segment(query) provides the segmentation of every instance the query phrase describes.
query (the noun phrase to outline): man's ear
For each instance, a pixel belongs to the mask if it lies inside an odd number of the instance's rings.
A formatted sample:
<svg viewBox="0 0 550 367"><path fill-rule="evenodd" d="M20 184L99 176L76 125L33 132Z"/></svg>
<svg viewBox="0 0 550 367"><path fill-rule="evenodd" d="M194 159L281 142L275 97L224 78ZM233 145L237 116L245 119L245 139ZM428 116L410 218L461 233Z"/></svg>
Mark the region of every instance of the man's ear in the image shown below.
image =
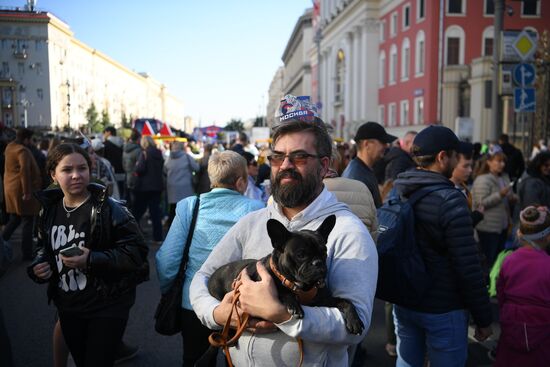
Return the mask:
<svg viewBox="0 0 550 367"><path fill-rule="evenodd" d="M268 234L272 242L273 248L281 252L283 252L286 244L290 238L292 234L287 230L283 224L278 221L274 219L269 219L267 222L267 228Z"/></svg>

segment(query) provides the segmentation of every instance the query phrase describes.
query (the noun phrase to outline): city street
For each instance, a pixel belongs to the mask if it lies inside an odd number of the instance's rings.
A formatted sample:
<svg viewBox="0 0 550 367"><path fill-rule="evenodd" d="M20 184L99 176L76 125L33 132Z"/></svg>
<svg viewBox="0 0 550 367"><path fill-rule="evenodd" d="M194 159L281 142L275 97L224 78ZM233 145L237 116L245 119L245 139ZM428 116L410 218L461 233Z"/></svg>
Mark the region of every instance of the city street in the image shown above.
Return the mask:
<svg viewBox="0 0 550 367"><path fill-rule="evenodd" d="M11 340L15 367L52 366L52 332L56 317L56 311L53 305L47 305L46 287L34 283L26 276L26 268L28 264L21 261L20 240L20 230L18 230L10 241L14 246L15 259L8 271L0 280L0 307L4 315L8 333ZM139 286L137 300L132 310L124 340L131 344L140 346L138 357L119 366L181 366L181 340L179 336L165 337L155 333L153 325L153 316L155 308L160 297L154 264L154 255L158 247L151 247L149 259L151 266L151 280ZM395 359L389 357L385 352L384 304L376 300L372 324L368 335L362 344L362 348L354 366L367 366L382 367L395 365ZM470 340L468 366L490 366L491 363L487 356L488 348ZM470 328L470 335L474 331Z"/></svg>

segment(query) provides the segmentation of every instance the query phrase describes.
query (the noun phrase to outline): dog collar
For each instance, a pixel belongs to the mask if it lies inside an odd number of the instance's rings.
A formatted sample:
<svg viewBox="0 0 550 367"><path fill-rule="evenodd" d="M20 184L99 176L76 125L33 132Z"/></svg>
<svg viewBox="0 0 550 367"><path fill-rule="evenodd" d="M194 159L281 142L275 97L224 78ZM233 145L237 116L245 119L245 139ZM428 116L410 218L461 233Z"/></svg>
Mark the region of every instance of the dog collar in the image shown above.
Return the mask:
<svg viewBox="0 0 550 367"><path fill-rule="evenodd" d="M292 291L297 297L300 304L304 304L306 305L312 302L316 295L318 290L318 288L314 286L310 290L306 291L301 290L297 284L287 278L278 271L276 267L272 257L270 257L269 262L270 268L277 278L281 281L284 286Z"/></svg>

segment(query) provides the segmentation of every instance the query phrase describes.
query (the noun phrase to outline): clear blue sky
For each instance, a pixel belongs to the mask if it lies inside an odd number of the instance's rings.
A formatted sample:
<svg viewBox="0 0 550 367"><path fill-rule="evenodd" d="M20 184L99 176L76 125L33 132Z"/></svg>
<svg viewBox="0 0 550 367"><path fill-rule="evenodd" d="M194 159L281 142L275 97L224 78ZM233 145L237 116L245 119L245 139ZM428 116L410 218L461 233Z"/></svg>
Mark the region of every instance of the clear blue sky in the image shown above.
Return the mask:
<svg viewBox="0 0 550 367"><path fill-rule="evenodd" d="M121 0L37 0L37 7L42 10L48 10L69 24L76 37L90 46L99 50L131 69L148 72L153 78L166 85L169 91L184 102L185 114L192 116L198 125L199 118L203 127L214 122L221 127L232 118L248 119L264 113L269 85L278 66L282 65L281 56L296 22L305 9L312 6L312 0L169 0L146 1L142 0L125 1ZM0 6L23 6L26 0L0 0Z"/></svg>

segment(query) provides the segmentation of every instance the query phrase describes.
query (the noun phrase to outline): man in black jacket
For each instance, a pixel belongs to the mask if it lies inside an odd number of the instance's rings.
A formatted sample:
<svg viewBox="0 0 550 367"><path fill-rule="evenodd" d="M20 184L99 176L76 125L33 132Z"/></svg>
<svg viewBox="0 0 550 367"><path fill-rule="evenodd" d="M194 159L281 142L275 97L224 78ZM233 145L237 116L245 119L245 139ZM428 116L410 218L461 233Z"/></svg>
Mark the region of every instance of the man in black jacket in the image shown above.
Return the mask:
<svg viewBox="0 0 550 367"><path fill-rule="evenodd" d="M507 161L504 169L509 176L512 181L516 179L521 177L524 171L525 167L525 163L523 155L521 151L509 142L509 138L507 134L502 134L499 138L499 144L507 158Z"/></svg>
<svg viewBox="0 0 550 367"><path fill-rule="evenodd" d="M473 235L472 221L465 198L449 179L457 162L457 150L460 142L451 130L442 126L430 126L419 133L414 140L412 152L418 168L400 174L395 182L395 187L402 196L408 197L418 189L433 185L443 186L442 188L427 195L414 205L415 221L415 236L426 267L433 280L433 285L426 293L419 304L405 306L395 305L394 313L398 339L398 365L423 366L426 351L432 366L464 366L467 358L468 320L468 313L472 314L476 326L475 337L481 341L490 336L492 318L490 305L478 252Z"/></svg>
<svg viewBox="0 0 550 367"><path fill-rule="evenodd" d="M408 131L405 135L399 142L398 146L394 146L385 154L384 159L386 163L385 170L385 181L390 180L395 180L398 174L415 167L416 165L411 156L411 152L412 144L417 133L416 131Z"/></svg>

